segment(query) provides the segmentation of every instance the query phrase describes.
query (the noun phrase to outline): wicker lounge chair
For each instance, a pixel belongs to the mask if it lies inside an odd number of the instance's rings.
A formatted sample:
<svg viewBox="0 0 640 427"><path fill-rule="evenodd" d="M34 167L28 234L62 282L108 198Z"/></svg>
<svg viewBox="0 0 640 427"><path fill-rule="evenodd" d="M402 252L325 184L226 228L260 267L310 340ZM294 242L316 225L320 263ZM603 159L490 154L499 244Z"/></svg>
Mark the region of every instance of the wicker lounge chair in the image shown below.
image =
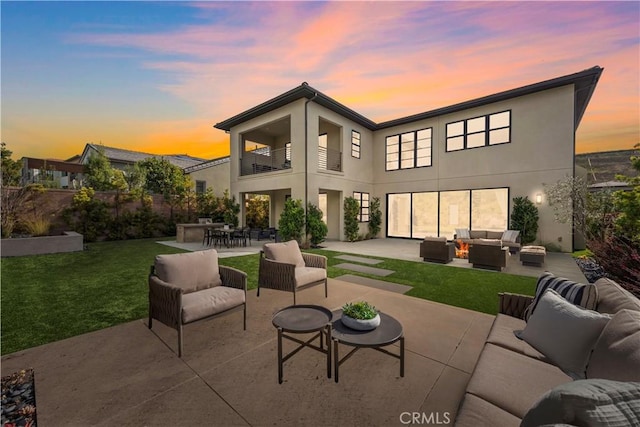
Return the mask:
<svg viewBox="0 0 640 427"><path fill-rule="evenodd" d="M260 258L257 296L260 297L260 288L267 288L285 291L293 293L294 305L296 304L296 295L297 291L319 284L325 283L325 297L328 297L327 278L327 258L320 255L301 253L297 241L293 240L285 243L268 243L263 246Z"/></svg>
<svg viewBox="0 0 640 427"><path fill-rule="evenodd" d="M450 263L455 255L455 243L446 241L446 237L425 237L423 241L420 244L420 257L422 257L424 261L428 261L440 263Z"/></svg>
<svg viewBox="0 0 640 427"><path fill-rule="evenodd" d="M188 253L167 255L157 255L149 276L149 317L148 328L152 328L153 318L178 331L178 356L182 357L183 347L183 325L224 314L239 309L244 309L243 326L246 331L246 273L230 267L219 266L216 249Z"/></svg>

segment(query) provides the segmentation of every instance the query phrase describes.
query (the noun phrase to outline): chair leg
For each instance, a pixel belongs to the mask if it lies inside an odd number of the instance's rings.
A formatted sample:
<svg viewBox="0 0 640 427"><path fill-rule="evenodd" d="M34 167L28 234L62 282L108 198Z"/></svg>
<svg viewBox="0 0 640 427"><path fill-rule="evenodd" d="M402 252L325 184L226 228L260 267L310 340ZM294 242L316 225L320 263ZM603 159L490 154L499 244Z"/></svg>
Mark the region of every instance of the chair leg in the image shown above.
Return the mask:
<svg viewBox="0 0 640 427"><path fill-rule="evenodd" d="M257 291L257 297L261 296L260 295L260 284L258 284Z"/></svg>
<svg viewBox="0 0 640 427"><path fill-rule="evenodd" d="M148 328L151 329L152 327L152 317L153 316L149 315L148 322Z"/></svg>
<svg viewBox="0 0 640 427"><path fill-rule="evenodd" d="M181 323L178 327L178 355L180 359L182 357L183 347L183 338L182 334L183 330Z"/></svg>
<svg viewBox="0 0 640 427"><path fill-rule="evenodd" d="M296 305L296 294L295 289L293 293L294 305Z"/></svg>
<svg viewBox="0 0 640 427"><path fill-rule="evenodd" d="M328 281L329 280L325 279L325 298L328 298Z"/></svg>
<svg viewBox="0 0 640 427"><path fill-rule="evenodd" d="M247 307L245 302L244 306L244 310L243 323L244 329L246 332L246 320L247 312L246 314Z"/></svg>

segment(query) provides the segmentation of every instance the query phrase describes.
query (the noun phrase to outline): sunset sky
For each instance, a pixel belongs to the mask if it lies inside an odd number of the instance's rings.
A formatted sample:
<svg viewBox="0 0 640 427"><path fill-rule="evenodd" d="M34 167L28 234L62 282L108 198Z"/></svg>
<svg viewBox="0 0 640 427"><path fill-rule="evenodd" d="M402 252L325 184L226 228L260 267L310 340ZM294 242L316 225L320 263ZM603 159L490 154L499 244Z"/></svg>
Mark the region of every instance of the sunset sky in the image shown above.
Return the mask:
<svg viewBox="0 0 640 427"><path fill-rule="evenodd" d="M605 69L577 133L577 153L632 148L640 139L640 2L203 2L1 2L1 137L17 160L22 156L65 159L81 152L87 142L160 154L184 153L208 159L228 154L228 136L213 125L305 82L376 122L402 117L587 69L597 65Z"/></svg>

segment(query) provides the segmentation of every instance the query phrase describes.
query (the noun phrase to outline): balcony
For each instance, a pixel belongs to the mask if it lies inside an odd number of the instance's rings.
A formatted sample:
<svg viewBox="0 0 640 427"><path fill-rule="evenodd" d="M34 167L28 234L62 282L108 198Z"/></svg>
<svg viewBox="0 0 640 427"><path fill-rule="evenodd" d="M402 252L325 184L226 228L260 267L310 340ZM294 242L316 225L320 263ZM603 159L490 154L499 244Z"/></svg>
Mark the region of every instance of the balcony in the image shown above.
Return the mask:
<svg viewBox="0 0 640 427"><path fill-rule="evenodd" d="M341 151L327 148L323 147L318 147L318 166L319 170L327 170L341 172L342 170L342 155Z"/></svg>
<svg viewBox="0 0 640 427"><path fill-rule="evenodd" d="M243 158L241 160L241 176L253 175L270 172L291 169L291 162L288 155L289 149L287 148L275 149L265 148L261 148L251 151L244 152Z"/></svg>

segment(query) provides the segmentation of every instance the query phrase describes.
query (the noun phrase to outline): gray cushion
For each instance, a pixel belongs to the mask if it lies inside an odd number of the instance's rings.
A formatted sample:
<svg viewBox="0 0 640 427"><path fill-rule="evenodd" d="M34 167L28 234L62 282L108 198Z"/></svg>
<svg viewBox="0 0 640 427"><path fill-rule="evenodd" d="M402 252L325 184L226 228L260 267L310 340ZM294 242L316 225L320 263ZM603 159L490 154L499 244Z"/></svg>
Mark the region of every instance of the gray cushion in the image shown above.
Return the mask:
<svg viewBox="0 0 640 427"><path fill-rule="evenodd" d="M524 320L503 314L498 314L495 319L486 342L491 343L527 356L549 363L552 363L548 358L523 340L517 337L513 332L520 332L525 328L526 324Z"/></svg>
<svg viewBox="0 0 640 427"><path fill-rule="evenodd" d="M186 324L227 310L245 303L245 294L243 290L223 286L220 286L188 294L182 296L182 321Z"/></svg>
<svg viewBox="0 0 640 427"><path fill-rule="evenodd" d="M433 242L446 242L446 238L445 236L441 237L437 237L427 236L424 239L424 241Z"/></svg>
<svg viewBox="0 0 640 427"><path fill-rule="evenodd" d="M502 245L500 240L490 239L475 239L473 242L474 245L494 246L498 246L501 247Z"/></svg>
<svg viewBox="0 0 640 427"><path fill-rule="evenodd" d="M296 267L295 270L295 283L296 287L304 286L305 285L325 279L326 279L326 270L321 268L305 267Z"/></svg>
<svg viewBox="0 0 640 427"><path fill-rule="evenodd" d="M455 419L455 423L456 427L494 427L498 426L503 427L519 427L521 419L515 416L495 405L483 399L472 394L467 393L464 397L463 403ZM427 426L427 423L422 424Z"/></svg>
<svg viewBox="0 0 640 427"><path fill-rule="evenodd" d="M610 319L609 315L583 309L568 302L553 290L549 289L543 295L536 310L530 318L520 336L526 342L546 356L564 371L574 378L585 378L586 366L591 352L599 336Z"/></svg>
<svg viewBox="0 0 640 427"><path fill-rule="evenodd" d="M598 300L597 311L604 313L614 314L623 309L628 309L636 311L640 311L640 300L624 289L614 281L606 278L602 278L595 282L595 285L598 291Z"/></svg>
<svg viewBox="0 0 640 427"><path fill-rule="evenodd" d="M530 427L561 423L579 426L616 426L623 427L640 425L640 383L628 382L621 382L599 379L591 380L580 380L560 385L547 393L527 412L522 421L521 427Z"/></svg>
<svg viewBox="0 0 640 427"><path fill-rule="evenodd" d="M518 236L520 232L519 230L507 230L502 234L501 239L504 243L505 242L515 243Z"/></svg>
<svg viewBox="0 0 640 427"><path fill-rule="evenodd" d="M570 377L563 373L558 367L491 344L486 344L481 354L467 388L467 393L473 394L491 403L516 416L522 418L543 393L564 382L571 381Z"/></svg>
<svg viewBox="0 0 640 427"><path fill-rule="evenodd" d="M489 239L501 240L502 236L503 236L503 232L489 231L487 231L486 234L486 238Z"/></svg>
<svg viewBox="0 0 640 427"><path fill-rule="evenodd" d="M544 272L539 278L537 282L535 296L530 306L525 311L525 320L528 320L535 309L540 298L547 289L553 289L564 298L568 301L574 304L590 310L595 310L598 300L598 291L594 284L585 284L574 282L565 278L557 277L548 272Z"/></svg>
<svg viewBox="0 0 640 427"><path fill-rule="evenodd" d="M486 231L484 230L471 230L469 235L471 239L483 239L487 237L486 235Z"/></svg>
<svg viewBox="0 0 640 427"><path fill-rule="evenodd" d="M303 258L297 241L291 239L291 241L279 243L268 243L263 246L263 250L266 258L280 262L289 264L293 264L297 267L304 267L305 263Z"/></svg>
<svg viewBox="0 0 640 427"><path fill-rule="evenodd" d="M587 369L587 378L599 378L622 381L633 381L640 382L640 312L625 309L616 313L603 330L594 347Z"/></svg>
<svg viewBox="0 0 640 427"><path fill-rule="evenodd" d="M218 257L215 249L178 254L162 255L155 256L155 274L162 280L173 285L179 286L187 292L191 292L215 286L221 285L222 283L219 273Z"/></svg>
<svg viewBox="0 0 640 427"><path fill-rule="evenodd" d="M468 239L470 238L470 234L469 229L465 228L456 228L455 230L456 238L461 239Z"/></svg>

